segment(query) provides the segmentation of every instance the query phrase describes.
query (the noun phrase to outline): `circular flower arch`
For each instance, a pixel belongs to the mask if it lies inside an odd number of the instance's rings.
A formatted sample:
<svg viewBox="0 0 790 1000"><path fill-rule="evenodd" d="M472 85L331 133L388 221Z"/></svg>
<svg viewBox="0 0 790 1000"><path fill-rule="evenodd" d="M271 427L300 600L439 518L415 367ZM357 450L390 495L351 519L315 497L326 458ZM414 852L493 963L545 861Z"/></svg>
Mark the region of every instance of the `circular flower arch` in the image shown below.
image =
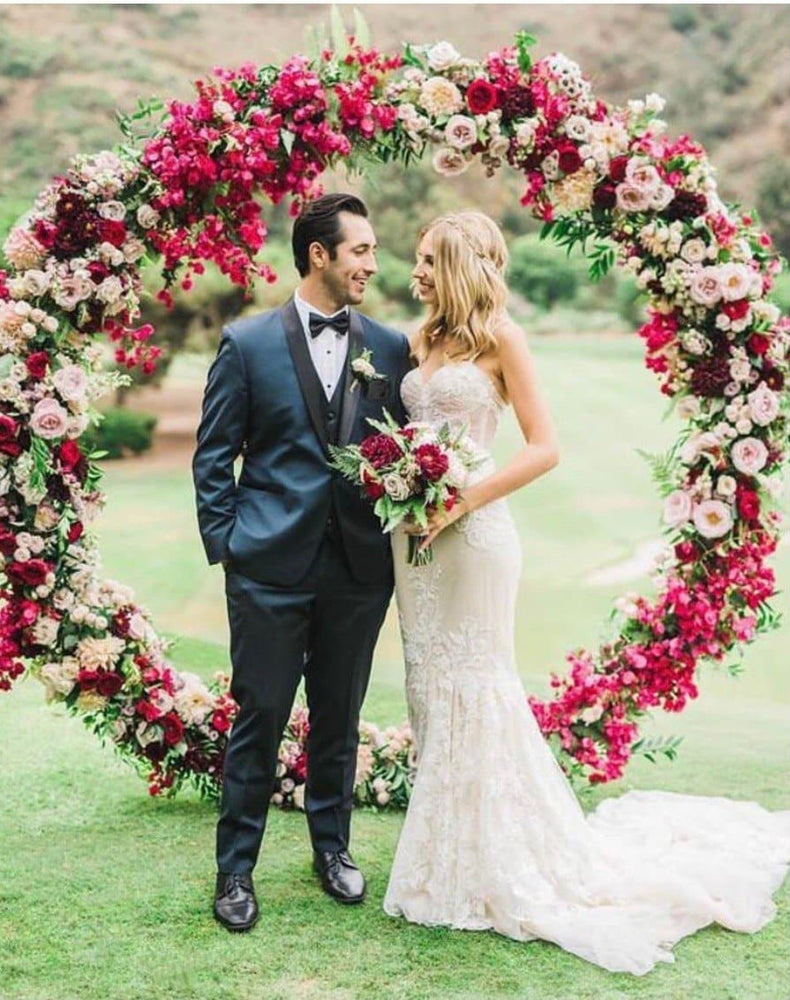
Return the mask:
<svg viewBox="0 0 790 1000"><path fill-rule="evenodd" d="M688 137L668 138L656 94L617 109L596 98L575 62L558 53L532 62L530 36L479 61L464 58L446 42L385 55L349 40L311 60L297 55L282 65L214 71L191 103L172 102L160 121L155 106L144 106L121 123L127 142L111 152L79 157L43 191L3 246L10 269L0 281L0 690L28 672L143 773L153 795L191 784L207 797L217 797L234 705L222 680L211 686L167 663L167 646L129 588L104 578L91 522L103 504L99 470L80 445L81 435L97 416L93 403L124 376L104 371L102 337L113 343L118 366L152 371L158 354L149 325L139 325L142 264L161 260L163 301L176 281L185 289L210 261L241 287L276 275L257 258L267 239L261 203L290 199L293 212L317 193L321 173L341 163L356 170L373 161L407 163L428 153L437 172L451 177L479 158L491 175L506 163L526 179L521 203L544 221L544 232L565 246L588 245L593 278L617 264L631 271L649 299L648 320L640 330L647 364L684 423L673 447L650 460L663 503L666 545L651 598L630 594L615 601L609 640L596 650L572 650L566 675L552 677L553 699L530 701L539 723L569 774L599 783L619 777L639 741L638 720L652 707L676 712L697 695L695 672L701 659L718 660L778 623L768 601L775 592L774 572L765 564L778 542L781 521L777 507L786 457L790 324L766 298L782 262L753 217L721 202L705 149ZM362 801L403 804L408 796L408 732L363 726L357 794ZM299 803L307 718L297 709L283 742L276 801Z"/></svg>

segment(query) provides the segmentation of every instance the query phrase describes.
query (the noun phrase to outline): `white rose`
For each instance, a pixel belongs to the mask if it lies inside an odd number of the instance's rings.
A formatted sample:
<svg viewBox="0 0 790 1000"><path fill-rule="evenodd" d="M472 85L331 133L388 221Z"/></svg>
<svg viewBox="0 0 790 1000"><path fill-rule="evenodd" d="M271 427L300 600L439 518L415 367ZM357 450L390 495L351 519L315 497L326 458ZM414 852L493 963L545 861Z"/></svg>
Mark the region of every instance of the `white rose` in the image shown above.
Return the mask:
<svg viewBox="0 0 790 1000"><path fill-rule="evenodd" d="M737 488L737 484L734 477L725 474L718 477L716 484L716 492L721 496L726 498L731 497L735 494Z"/></svg>
<svg viewBox="0 0 790 1000"><path fill-rule="evenodd" d="M44 398L37 403L30 418L30 429L41 438L52 439L63 436L66 430L68 417L67 411L53 398Z"/></svg>
<svg viewBox="0 0 790 1000"><path fill-rule="evenodd" d="M705 259L707 249L706 245L702 239L697 236L686 241L683 245L680 254L683 259L690 263L700 263Z"/></svg>
<svg viewBox="0 0 790 1000"><path fill-rule="evenodd" d="M650 199L649 193L630 184L625 182L617 185L616 190L616 205L619 210L629 212L635 212L644 211L649 207Z"/></svg>
<svg viewBox="0 0 790 1000"><path fill-rule="evenodd" d="M160 213L149 204L146 203L139 206L136 215L137 221L141 228L148 229L155 227L158 223L160 219Z"/></svg>
<svg viewBox="0 0 790 1000"><path fill-rule="evenodd" d="M690 495L682 490L675 490L665 499L664 506L663 517L664 523L671 527L676 527L686 522L690 518L692 511L692 500Z"/></svg>
<svg viewBox="0 0 790 1000"><path fill-rule="evenodd" d="M296 787L295 782L290 778L286 777L281 780L280 787L282 792L287 795L294 791L295 787Z"/></svg>
<svg viewBox="0 0 790 1000"><path fill-rule="evenodd" d="M460 53L449 43L445 41L441 41L430 48L427 53L427 59L429 67L435 72L439 72L447 69L460 59Z"/></svg>
<svg viewBox="0 0 790 1000"><path fill-rule="evenodd" d="M115 221L124 221L126 213L126 207L122 202L115 200L101 203L98 207L98 214L105 219Z"/></svg>
<svg viewBox="0 0 790 1000"><path fill-rule="evenodd" d="M535 136L536 131L535 124L530 120L526 120L519 124L516 130L515 135L516 141L518 145L524 148L531 146Z"/></svg>
<svg viewBox="0 0 790 1000"><path fill-rule="evenodd" d="M742 264L732 263L725 263L718 268L720 281L722 289L722 296L725 301L735 301L745 298L748 294L751 287L753 273L750 268Z"/></svg>
<svg viewBox="0 0 790 1000"><path fill-rule="evenodd" d="M730 505L719 500L705 500L695 506L693 516L694 523L701 536L708 538L718 538L726 534L731 528L733 523Z"/></svg>
<svg viewBox="0 0 790 1000"><path fill-rule="evenodd" d="M649 161L640 157L633 157L627 162L625 173L625 179L629 184L648 195L657 193L662 183L661 178L656 169Z"/></svg>
<svg viewBox="0 0 790 1000"><path fill-rule="evenodd" d="M710 308L721 299L722 291L718 268L707 266L696 269L692 272L689 288L691 297L696 303Z"/></svg>
<svg viewBox="0 0 790 1000"><path fill-rule="evenodd" d="M586 142L590 138L591 132L591 128L589 120L583 116L579 115L570 115L565 123L565 130L567 135L574 140L581 142Z"/></svg>

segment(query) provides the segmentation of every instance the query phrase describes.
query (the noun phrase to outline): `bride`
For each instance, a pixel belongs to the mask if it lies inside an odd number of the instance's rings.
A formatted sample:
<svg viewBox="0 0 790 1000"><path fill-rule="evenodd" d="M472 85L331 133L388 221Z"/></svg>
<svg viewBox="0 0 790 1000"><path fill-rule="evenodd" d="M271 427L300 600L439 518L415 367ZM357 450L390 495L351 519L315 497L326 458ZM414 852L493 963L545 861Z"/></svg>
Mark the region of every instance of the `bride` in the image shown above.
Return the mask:
<svg viewBox="0 0 790 1000"><path fill-rule="evenodd" d="M422 545L433 544L434 558L427 566L409 566L406 558L407 532L420 533L416 524L397 531L393 539L397 599L405 657L408 709L418 751L417 775L384 901L385 912L421 924L494 931L519 940L543 939L609 970L645 974L659 961L672 962L672 943L712 922L742 932L755 932L774 917L773 893L782 882L790 856L790 812L770 814L755 803L636 790L604 802L586 817L531 714L517 671L514 653L514 620L521 561L519 538L504 497L549 471L558 461L557 436L522 333L505 312L507 250L497 225L480 213L464 212L438 218L421 232L413 278L428 315L411 347L420 365L403 378L402 398L412 420L466 425L485 460L473 472L461 502L449 513L431 517ZM496 471L489 450L502 411L512 404L527 446L505 467Z"/></svg>

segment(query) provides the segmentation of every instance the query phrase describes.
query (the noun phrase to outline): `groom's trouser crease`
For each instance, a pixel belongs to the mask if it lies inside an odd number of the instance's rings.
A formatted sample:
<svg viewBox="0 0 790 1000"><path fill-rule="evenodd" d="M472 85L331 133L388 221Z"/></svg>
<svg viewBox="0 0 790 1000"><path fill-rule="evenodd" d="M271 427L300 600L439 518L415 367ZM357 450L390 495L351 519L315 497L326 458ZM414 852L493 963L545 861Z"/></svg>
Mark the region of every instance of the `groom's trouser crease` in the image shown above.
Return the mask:
<svg viewBox="0 0 790 1000"><path fill-rule="evenodd" d="M241 708L228 747L220 817L217 829L217 866L220 871L248 872L254 868L264 832L269 801L274 784L278 748L301 676L305 674L311 726L308 742L308 773L305 804L314 849L338 851L348 845L358 734L358 717L367 686L375 640L391 596L391 582L379 588L357 583L351 576L337 540L325 538L311 568L299 586L284 588L263 584L228 569L226 583L233 675L231 692Z"/></svg>

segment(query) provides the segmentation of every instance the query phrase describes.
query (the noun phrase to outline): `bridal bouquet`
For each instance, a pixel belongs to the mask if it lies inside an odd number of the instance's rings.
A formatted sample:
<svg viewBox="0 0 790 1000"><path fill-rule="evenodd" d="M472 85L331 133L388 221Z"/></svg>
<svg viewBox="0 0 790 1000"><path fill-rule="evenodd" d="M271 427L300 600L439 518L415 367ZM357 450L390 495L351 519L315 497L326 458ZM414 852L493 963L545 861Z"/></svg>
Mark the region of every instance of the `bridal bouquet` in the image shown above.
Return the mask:
<svg viewBox="0 0 790 1000"><path fill-rule="evenodd" d="M359 444L331 448L331 466L341 472L345 478L359 486L365 496L371 501L385 533L390 532L407 518L426 528L429 515L433 510L451 511L471 470L480 462L474 442L466 435L465 428L453 431L448 423L437 428L427 423L413 422L401 427L385 409L385 422L367 419L377 432L367 437ZM420 536L409 535L408 562L412 565L422 565L432 561L431 547L419 552Z"/></svg>

